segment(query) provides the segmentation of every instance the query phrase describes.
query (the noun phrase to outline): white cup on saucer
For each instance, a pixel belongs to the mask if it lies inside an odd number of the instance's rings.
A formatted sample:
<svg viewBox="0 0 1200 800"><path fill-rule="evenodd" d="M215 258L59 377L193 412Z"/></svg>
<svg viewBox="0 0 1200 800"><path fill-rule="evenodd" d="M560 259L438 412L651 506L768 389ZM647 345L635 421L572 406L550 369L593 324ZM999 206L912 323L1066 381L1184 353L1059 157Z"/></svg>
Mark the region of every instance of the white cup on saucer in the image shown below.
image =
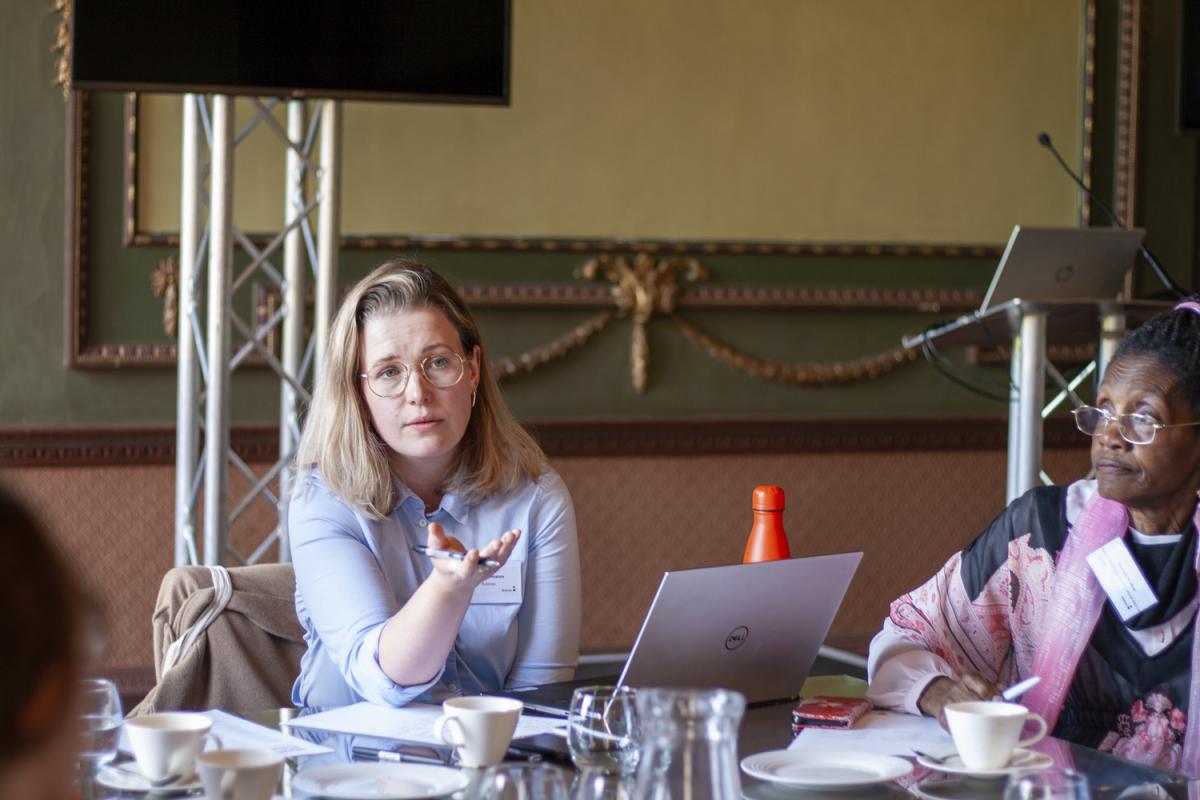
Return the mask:
<svg viewBox="0 0 1200 800"><path fill-rule="evenodd" d="M481 696L451 698L443 702L443 714L435 721L434 736L455 747L461 764L466 767L481 767L494 765L501 762L511 741L523 707L522 701L508 698Z"/></svg>
<svg viewBox="0 0 1200 800"><path fill-rule="evenodd" d="M220 740L209 732L213 721L202 714L189 712L169 712L145 715L126 720L125 725L135 760L141 772L151 780L161 780L173 775L185 778L194 772L197 755L202 751L206 739L211 739L220 747Z"/></svg>
<svg viewBox="0 0 1200 800"><path fill-rule="evenodd" d="M953 741L964 766L969 769L990 770L1000 769L1009 764L1015 749L1029 746L1041 740L1047 733L1047 724L1041 716L1016 703L992 701L971 701L948 704L944 711ZM1031 720L1041 728L1037 733L1024 739L1020 738L1025 722Z"/></svg>
<svg viewBox="0 0 1200 800"><path fill-rule="evenodd" d="M231 749L205 752L196 756L196 766L207 797L225 800L271 800L278 785L283 769L284 757L267 749Z"/></svg>

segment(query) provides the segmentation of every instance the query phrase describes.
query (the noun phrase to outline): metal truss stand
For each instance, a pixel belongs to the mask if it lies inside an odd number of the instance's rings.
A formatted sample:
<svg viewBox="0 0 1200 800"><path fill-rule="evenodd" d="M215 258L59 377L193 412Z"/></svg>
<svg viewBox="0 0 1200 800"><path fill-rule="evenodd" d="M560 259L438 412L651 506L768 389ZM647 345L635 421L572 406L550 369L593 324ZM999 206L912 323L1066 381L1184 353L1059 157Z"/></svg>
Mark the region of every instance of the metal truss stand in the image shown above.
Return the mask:
<svg viewBox="0 0 1200 800"><path fill-rule="evenodd" d="M286 101L287 129L272 114L281 101L252 98L255 115L235 133L234 98L226 95L184 95L180 243L175 550L175 564L251 564L259 562L277 543L280 560L288 560L286 521L302 407L311 399L306 387L311 366L318 370L336 300L340 195L341 103L324 100L310 121L304 101ZM235 146L259 124L271 129L287 148L283 229L260 248L233 223ZM233 372L252 355L275 372L280 382L278 460L259 476L230 447L230 401ZM244 553L230 546L229 527L257 500L270 505L278 522ZM253 280L262 281L280 300L268 319L245 321L232 306L235 293ZM316 285L313 336L305 333L306 285L310 271ZM251 485L247 493L231 505L229 475L235 469ZM250 262L234 275L234 243L246 253ZM198 549L199 501L203 484L203 550ZM281 346L278 357L266 341L275 332ZM318 131L320 135L319 165L311 158ZM270 260L279 251L282 255L282 272ZM318 222L315 235L310 221L315 210ZM206 143L207 164L201 149Z"/></svg>
<svg viewBox="0 0 1200 800"><path fill-rule="evenodd" d="M1008 446L1006 504L1038 485L1055 483L1043 469L1043 421L1070 398L1074 405L1083 404L1076 391L1087 378L1101 376L1125 334L1127 317L1137 325L1171 305L1153 301L1114 301L1034 303L1014 299L985 311L968 315L920 335L902 339L905 347L919 347L936 340L941 347L969 346L986 347L1007 339L1011 341L1011 365L1008 407ZM1047 358L1047 342L1051 339L1067 345L1081 345L1096 341L1097 326L1100 330L1095 358L1068 381ZM1048 402L1044 401L1047 378L1061 390Z"/></svg>

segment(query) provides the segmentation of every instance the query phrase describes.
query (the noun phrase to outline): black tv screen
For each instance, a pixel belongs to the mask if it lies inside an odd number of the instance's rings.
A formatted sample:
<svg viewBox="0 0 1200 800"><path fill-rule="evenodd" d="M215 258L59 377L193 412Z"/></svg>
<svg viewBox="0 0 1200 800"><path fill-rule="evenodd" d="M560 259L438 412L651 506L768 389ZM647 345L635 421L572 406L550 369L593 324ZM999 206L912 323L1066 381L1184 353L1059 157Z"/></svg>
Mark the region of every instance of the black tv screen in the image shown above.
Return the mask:
<svg viewBox="0 0 1200 800"><path fill-rule="evenodd" d="M252 95L491 103L508 103L510 5L506 0L119 0L73 0L72 82L79 89L172 92L211 92Z"/></svg>
<svg viewBox="0 0 1200 800"><path fill-rule="evenodd" d="M1200 134L1200 2L1196 0L1183 0L1181 7L1181 47L1178 114L1180 132L1187 134Z"/></svg>

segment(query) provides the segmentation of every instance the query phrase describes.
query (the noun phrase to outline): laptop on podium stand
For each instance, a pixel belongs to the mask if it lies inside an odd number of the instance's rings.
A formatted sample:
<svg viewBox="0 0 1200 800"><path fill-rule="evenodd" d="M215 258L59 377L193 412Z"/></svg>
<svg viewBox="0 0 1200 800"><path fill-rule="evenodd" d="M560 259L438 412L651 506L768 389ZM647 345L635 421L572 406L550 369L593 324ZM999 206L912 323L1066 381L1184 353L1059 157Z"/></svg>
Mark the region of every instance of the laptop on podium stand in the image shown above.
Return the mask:
<svg viewBox="0 0 1200 800"><path fill-rule="evenodd" d="M1123 290L1125 276L1138 252L1145 234L1144 229L1027 227L1015 225L979 311L981 313L1015 299L1047 302L1115 300Z"/></svg>

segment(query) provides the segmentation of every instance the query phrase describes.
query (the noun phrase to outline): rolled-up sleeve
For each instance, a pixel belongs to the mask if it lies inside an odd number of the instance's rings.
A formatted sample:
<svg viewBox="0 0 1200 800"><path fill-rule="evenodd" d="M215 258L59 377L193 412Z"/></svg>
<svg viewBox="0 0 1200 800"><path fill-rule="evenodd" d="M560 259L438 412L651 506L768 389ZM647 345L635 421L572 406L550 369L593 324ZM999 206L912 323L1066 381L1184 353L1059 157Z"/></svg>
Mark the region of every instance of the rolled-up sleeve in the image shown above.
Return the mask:
<svg viewBox="0 0 1200 800"><path fill-rule="evenodd" d="M581 575L575 513L569 491L559 476L548 470L539 481L530 516L530 539L525 578L525 596L518 618L518 644L513 665L506 680L506 686L529 686L570 680L578 663L582 607Z"/></svg>
<svg viewBox="0 0 1200 800"><path fill-rule="evenodd" d="M379 663L379 640L384 626L398 609L397 592L385 576L363 530L362 520L321 485L300 486L289 507L289 536L297 584L297 610L308 632L310 648L306 660L327 659L328 664L305 663L301 683L307 677L318 683L328 679L330 663L351 691L369 702L394 706L404 705L420 696L442 676L440 672L428 682L417 686L399 686L385 674ZM336 694L336 687L314 685L300 688L315 700Z"/></svg>

